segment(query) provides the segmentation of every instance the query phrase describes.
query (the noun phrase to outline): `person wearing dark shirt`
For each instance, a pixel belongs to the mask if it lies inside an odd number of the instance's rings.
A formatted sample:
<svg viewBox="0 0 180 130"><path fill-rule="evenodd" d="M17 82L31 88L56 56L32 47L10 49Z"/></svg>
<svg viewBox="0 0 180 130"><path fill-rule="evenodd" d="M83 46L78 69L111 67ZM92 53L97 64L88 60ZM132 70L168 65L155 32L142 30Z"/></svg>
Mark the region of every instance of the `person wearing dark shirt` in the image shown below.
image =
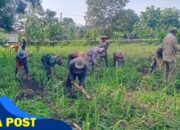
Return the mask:
<svg viewBox="0 0 180 130"><path fill-rule="evenodd" d="M78 58L73 59L70 63L68 70L68 74L66 82L66 89L70 90L72 87L72 86L75 82L75 81L77 77L79 81L79 85L81 88L85 87L85 83L87 71L87 66L83 58L82 57L78 57Z"/></svg>
<svg viewBox="0 0 180 130"><path fill-rule="evenodd" d="M26 42L24 38L22 40L22 50L25 50L26 46Z"/></svg>
<svg viewBox="0 0 180 130"><path fill-rule="evenodd" d="M21 50L17 52L16 57L16 66L15 73L17 78L18 76L18 72L21 66L23 66L25 70L25 72L27 76L28 79L29 68L28 70L27 56L28 57L26 52L23 50Z"/></svg>
<svg viewBox="0 0 180 130"><path fill-rule="evenodd" d="M162 65L163 53L163 49L162 48L158 48L156 51L156 53L154 55L153 59L151 63L151 72L155 70L155 69L158 65L161 66Z"/></svg>
<svg viewBox="0 0 180 130"><path fill-rule="evenodd" d="M42 63L46 71L46 75L49 81L50 77L54 78L54 68L56 64L61 65L62 65L62 57L58 55L47 53L48 54L44 54L41 58Z"/></svg>

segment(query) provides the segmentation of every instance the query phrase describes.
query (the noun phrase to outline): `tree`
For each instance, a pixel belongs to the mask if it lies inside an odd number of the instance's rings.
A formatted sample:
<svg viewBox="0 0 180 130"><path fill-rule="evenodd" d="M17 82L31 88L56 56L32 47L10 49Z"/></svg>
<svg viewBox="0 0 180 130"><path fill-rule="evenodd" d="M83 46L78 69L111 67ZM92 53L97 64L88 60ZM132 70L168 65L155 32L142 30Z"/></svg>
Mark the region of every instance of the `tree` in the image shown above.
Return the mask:
<svg viewBox="0 0 180 130"><path fill-rule="evenodd" d="M151 7L147 7L145 12L141 12L140 21L142 25L149 27L153 29L157 29L157 26L158 28L160 24L161 12L160 8L156 8L153 6L149 6Z"/></svg>
<svg viewBox="0 0 180 130"><path fill-rule="evenodd" d="M76 32L77 38L81 39L84 38L85 38L88 28L88 26L84 25L86 26L79 25L81 26L77 26L76 28Z"/></svg>
<svg viewBox="0 0 180 130"><path fill-rule="evenodd" d="M68 18L66 17L62 19L64 20L62 22L63 26L63 30L65 37L67 37L69 39L75 39L76 38L76 34L77 28L75 23L72 18Z"/></svg>
<svg viewBox="0 0 180 130"><path fill-rule="evenodd" d="M128 2L128 0L86 0L87 6L88 6L87 9L85 20L86 18L86 22L89 26L96 27L100 27L100 28L104 34L109 35L112 28L112 25L113 17L117 15L117 13L121 12L124 7L125 7Z"/></svg>
<svg viewBox="0 0 180 130"><path fill-rule="evenodd" d="M57 41L61 40L61 37L63 33L63 29L60 23L55 23L53 24L48 24L47 27L47 38L52 41L54 41L59 40Z"/></svg>
<svg viewBox="0 0 180 130"><path fill-rule="evenodd" d="M5 29L5 30L9 31L13 30L13 26L12 28L14 21L15 23L15 18L17 14L19 14L24 13L27 6L27 4L32 4L34 7L36 4L40 4L40 0L0 0L0 27Z"/></svg>
<svg viewBox="0 0 180 130"><path fill-rule="evenodd" d="M171 27L175 27L180 28L180 10L173 8L167 8L161 11L161 22L160 20L161 24L161 27L165 29L166 30L168 30L170 26Z"/></svg>
<svg viewBox="0 0 180 130"><path fill-rule="evenodd" d="M87 31L86 37L89 41L90 40L96 41L96 39L100 33L101 32L97 29L99 28L89 28Z"/></svg>
<svg viewBox="0 0 180 130"><path fill-rule="evenodd" d="M43 20L45 24L50 24L57 23L58 22L58 18L56 16L56 12L49 9L47 9L44 14L45 15Z"/></svg>
<svg viewBox="0 0 180 130"><path fill-rule="evenodd" d="M113 30L119 32L126 32L131 33L133 31L135 23L136 25L139 20L139 17L137 15L134 11L135 10L128 9L126 10L120 11L115 17L114 15L113 22Z"/></svg>
<svg viewBox="0 0 180 130"><path fill-rule="evenodd" d="M12 6L13 4L11 0L1 0L0 3L0 28L3 28L8 31L12 30L12 27L14 15L15 10Z"/></svg>
<svg viewBox="0 0 180 130"><path fill-rule="evenodd" d="M134 30L138 33L141 38L160 38L158 37L162 34L159 32L164 32L168 30L171 26L179 28L180 26L180 10L178 10L174 8L169 8L163 9L163 10L159 8L155 8L154 6L151 6L146 8L146 11L142 12L140 16L140 20L138 24L136 24L136 26ZM161 38L160 39L161 41Z"/></svg>

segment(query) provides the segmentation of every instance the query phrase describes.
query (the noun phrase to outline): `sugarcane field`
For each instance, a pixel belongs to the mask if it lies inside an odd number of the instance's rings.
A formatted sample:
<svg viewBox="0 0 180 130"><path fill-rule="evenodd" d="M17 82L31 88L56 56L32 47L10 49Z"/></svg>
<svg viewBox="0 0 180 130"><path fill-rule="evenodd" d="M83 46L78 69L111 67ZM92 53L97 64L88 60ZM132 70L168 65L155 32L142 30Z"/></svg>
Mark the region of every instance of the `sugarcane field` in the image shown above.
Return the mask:
<svg viewBox="0 0 180 130"><path fill-rule="evenodd" d="M77 3L71 0L56 0L52 1L44 0L0 0L0 97L7 97L21 110L26 113L38 118L60 120L64 122L73 130L180 130L180 1L176 0L168 1L157 0L145 1L141 0L137 1L133 0L77 0ZM0 107L5 103L4 109L7 104L0 99ZM18 127L18 120L14 126ZM0 128L3 126L0 119ZM34 122L34 127L39 124ZM13 107L8 109L14 109Z"/></svg>

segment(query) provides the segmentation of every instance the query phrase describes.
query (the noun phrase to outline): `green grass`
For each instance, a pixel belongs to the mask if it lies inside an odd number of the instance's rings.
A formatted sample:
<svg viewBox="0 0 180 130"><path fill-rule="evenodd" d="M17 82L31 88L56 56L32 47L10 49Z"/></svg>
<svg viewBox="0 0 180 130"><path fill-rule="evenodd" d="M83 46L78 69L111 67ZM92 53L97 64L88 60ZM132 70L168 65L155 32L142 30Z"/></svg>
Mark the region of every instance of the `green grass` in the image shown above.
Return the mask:
<svg viewBox="0 0 180 130"><path fill-rule="evenodd" d="M1 67L0 76L0 96L4 95L8 96L24 111L33 115L44 117L57 118L69 122L75 122L84 130L119 130L123 129L132 130L168 130L170 129L175 130L180 128L180 85L180 78L179 80L180 69L177 68L176 80L173 80L167 87L163 82L163 73L161 69L152 74L151 73L143 74L141 72L145 67L147 70L150 65L152 56L157 47L156 45L142 44L129 44L123 45L114 43L110 45L109 52L109 59L111 67L107 68L104 67L100 68L96 68L96 72L93 74L88 74L86 82L86 90L95 97L90 101L86 100L82 94L77 92L77 99L73 100L67 97L64 93L63 85L59 82L47 81L45 78L45 73L42 67L40 59L41 55L47 52L57 53L64 56L64 63L62 67L56 66L56 75L61 79L65 79L66 75L66 68L67 56L72 50L77 49L84 51L87 51L91 46L86 46L83 44L71 43L69 46L64 44L52 47L53 46L42 46L38 54L34 46L28 47L28 52L33 55L29 58L29 63L30 71L39 83L43 83L47 94L44 98L37 95L32 99L28 100L27 99L15 100L21 88L20 87L18 82L14 80L15 52L5 50L0 47L0 69ZM125 53L125 63L123 67L117 68L112 67L112 53L119 48ZM177 64L179 64L180 60L177 60Z"/></svg>

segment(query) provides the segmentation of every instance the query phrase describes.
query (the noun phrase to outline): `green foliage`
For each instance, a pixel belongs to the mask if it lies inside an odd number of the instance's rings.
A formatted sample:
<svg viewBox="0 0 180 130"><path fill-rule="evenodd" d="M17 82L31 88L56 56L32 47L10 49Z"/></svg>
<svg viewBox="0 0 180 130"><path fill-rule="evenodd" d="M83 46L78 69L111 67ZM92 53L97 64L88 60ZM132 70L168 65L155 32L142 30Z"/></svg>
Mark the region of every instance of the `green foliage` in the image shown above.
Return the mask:
<svg viewBox="0 0 180 130"><path fill-rule="evenodd" d="M71 25L75 24L75 23L72 18L64 17L62 22L64 26L65 25Z"/></svg>
<svg viewBox="0 0 180 130"><path fill-rule="evenodd" d="M87 6L88 6L87 9L86 20L87 24L93 27L100 27L101 31L106 35L108 35L112 33L110 32L113 26L113 17L117 15L119 12L119 15L122 11L122 10L128 2L128 0L104 0L103 2L98 0L86 0Z"/></svg>
<svg viewBox="0 0 180 130"><path fill-rule="evenodd" d="M121 11L123 12L119 12L114 16L113 21L113 26L112 24L113 28L113 31L124 32L129 32L129 33L133 31L134 27L134 25L138 22L139 18L135 12L133 11L135 10L128 9L126 10Z"/></svg>
<svg viewBox="0 0 180 130"><path fill-rule="evenodd" d="M180 15L180 10L173 8L167 8L161 11L161 17L163 18L160 18L161 20L160 26L164 28L165 29L169 29L169 27L175 27L179 28L180 26L180 19L179 21Z"/></svg>
<svg viewBox="0 0 180 130"><path fill-rule="evenodd" d="M179 28L177 35L176 34L178 41L179 45L180 43L180 30Z"/></svg>
<svg viewBox="0 0 180 130"><path fill-rule="evenodd" d="M140 19L141 19L142 24L147 26L148 27L152 28L153 29L157 28L160 24L160 18L161 12L160 8L155 9L155 6L149 6L151 7L147 7L145 12L142 12L141 15Z"/></svg>
<svg viewBox="0 0 180 130"><path fill-rule="evenodd" d="M86 37L87 39L90 43L95 44L97 41L98 35L99 37L100 31L99 32L98 28L90 28L87 30Z"/></svg>
<svg viewBox="0 0 180 130"><path fill-rule="evenodd" d="M26 30L28 37L30 41L32 40L33 41L37 41L38 39L42 39L42 36L41 38L42 35L43 30L42 32L42 30L46 29L42 27L42 25L38 19L33 18L29 18L26 26Z"/></svg>
<svg viewBox="0 0 180 130"><path fill-rule="evenodd" d="M166 34L166 32L161 31L159 32L158 33L158 37L160 42L162 42Z"/></svg>
<svg viewBox="0 0 180 130"><path fill-rule="evenodd" d="M58 18L56 16L56 12L49 9L48 9L43 13L45 13L44 16L43 20L44 24L53 24L58 22Z"/></svg>
<svg viewBox="0 0 180 130"><path fill-rule="evenodd" d="M59 40L60 40L60 36L64 35L63 34L63 30L62 26L58 23L53 23L55 24L48 24L46 27L46 31L45 29L47 36L47 38L52 41Z"/></svg>
<svg viewBox="0 0 180 130"><path fill-rule="evenodd" d="M4 31L0 31L0 44L5 42L7 39L7 35Z"/></svg>
<svg viewBox="0 0 180 130"><path fill-rule="evenodd" d="M179 108L180 104L179 81L179 67L177 70L176 81L173 80L168 86L163 83L163 70L158 70L153 73L149 73L148 71L151 61L151 57L158 46L143 44L130 44L126 45L115 43L110 44L109 53L109 61L110 65L108 68L104 67L96 68L96 72L92 74L88 73L86 84L86 89L94 98L90 101L86 100L83 94L75 89L74 92L76 99L68 98L66 93L64 91L64 86L60 80L55 81L51 80L47 82L44 69L41 64L40 57L43 54L47 52L61 54L64 58L64 63L61 67L57 66L55 68L57 77L63 81L65 78L67 73L66 68L66 57L75 49L87 52L86 51L93 46L80 44L78 42L73 42L69 45L61 44L55 47L49 46L42 46L38 54L34 53L37 49L33 46L29 46L27 49L29 53L34 54L29 59L28 64L29 62L30 71L35 79L40 83L44 85L45 95L41 97L41 94L36 95L31 99L27 99L23 98L16 100L17 96L21 89L19 82L15 80L13 75L14 69L12 66L14 63L15 53L9 50L6 50L0 46L0 68L2 68L0 72L1 77L0 78L0 94L11 97L22 110L36 116L54 118L63 120L69 123L74 122L80 126L84 130L105 130L103 129L112 130L127 129L131 130L138 129L146 129L150 130L161 129L179 129L179 119L180 113ZM112 67L112 56L114 51L119 48L125 53L124 65L118 68ZM176 63L179 64L179 56Z"/></svg>
<svg viewBox="0 0 180 130"><path fill-rule="evenodd" d="M140 20L138 24L136 24L135 30L140 38L158 38L156 37L160 38L161 41L162 39L163 34L160 33L162 32L166 32L171 27L175 27L179 28L180 26L180 19L179 21L180 15L180 10L173 8L159 9L161 8L155 8L155 6L149 6L151 7L147 7L145 12L142 12L140 16ZM157 31L160 31L158 34Z"/></svg>
<svg viewBox="0 0 180 130"><path fill-rule="evenodd" d="M27 1L21 0L1 0L0 5L0 27L3 28L8 31L12 31L14 29L12 28L14 21L15 23L15 17L19 14L24 14L25 12L26 7L27 7L26 5L30 3L30 4L34 7L41 4L41 1L39 0L25 0Z"/></svg>

